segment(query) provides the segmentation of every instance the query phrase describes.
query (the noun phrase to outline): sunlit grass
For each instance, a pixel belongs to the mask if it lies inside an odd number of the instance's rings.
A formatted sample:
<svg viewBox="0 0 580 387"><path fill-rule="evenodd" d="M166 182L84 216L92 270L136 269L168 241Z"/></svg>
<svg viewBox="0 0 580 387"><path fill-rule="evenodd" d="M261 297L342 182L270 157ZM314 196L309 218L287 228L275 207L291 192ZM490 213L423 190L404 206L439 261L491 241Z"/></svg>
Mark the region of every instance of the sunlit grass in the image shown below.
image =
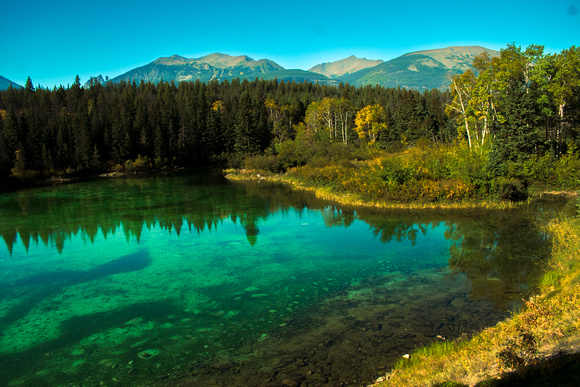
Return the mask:
<svg viewBox="0 0 580 387"><path fill-rule="evenodd" d="M318 197L334 201L344 205L377 207L395 209L418 209L511 208L517 205L503 199L520 200L526 197L525 185L516 179L493 179L488 170L486 152L471 152L467 144L439 145L435 146L428 141L423 141L410 148L395 152L375 151L362 154L360 159L344 153L343 157L315 158L300 166L281 168L275 156L259 156L247 158L243 170L229 171L229 178L253 178L283 181L300 188L314 191ZM283 174L271 173L286 170Z"/></svg>
<svg viewBox="0 0 580 387"><path fill-rule="evenodd" d="M577 286L580 282L580 234L578 231L580 227L578 220L559 219L552 222L549 227L549 232L554 235L554 251L549 271L547 272L543 282L546 286L550 285L555 286L552 282L558 278L562 288L567 289Z"/></svg>

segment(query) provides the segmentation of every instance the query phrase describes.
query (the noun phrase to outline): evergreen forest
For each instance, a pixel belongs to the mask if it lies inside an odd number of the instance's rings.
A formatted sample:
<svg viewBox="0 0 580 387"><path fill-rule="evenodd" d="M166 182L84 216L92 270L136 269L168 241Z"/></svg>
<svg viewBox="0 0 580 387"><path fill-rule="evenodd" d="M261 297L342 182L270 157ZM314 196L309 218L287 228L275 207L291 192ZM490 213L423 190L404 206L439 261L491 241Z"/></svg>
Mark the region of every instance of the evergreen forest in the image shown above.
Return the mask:
<svg viewBox="0 0 580 387"><path fill-rule="evenodd" d="M34 85L30 77L23 88L0 91L0 177L4 187L20 182L96 175L112 171L124 173L215 165L293 174L300 179L383 199L433 201L495 194L506 199L522 199L530 186L576 189L580 187L580 158L577 143L580 127L580 48L572 47L557 54L546 54L542 46L519 47L511 43L495 58L484 52L474 60L474 69L452 77L447 91L434 90L423 92L374 86L356 87L345 84L333 86L272 80L144 83L126 82L100 84L93 80L83 88L78 77L71 86L48 89Z"/></svg>

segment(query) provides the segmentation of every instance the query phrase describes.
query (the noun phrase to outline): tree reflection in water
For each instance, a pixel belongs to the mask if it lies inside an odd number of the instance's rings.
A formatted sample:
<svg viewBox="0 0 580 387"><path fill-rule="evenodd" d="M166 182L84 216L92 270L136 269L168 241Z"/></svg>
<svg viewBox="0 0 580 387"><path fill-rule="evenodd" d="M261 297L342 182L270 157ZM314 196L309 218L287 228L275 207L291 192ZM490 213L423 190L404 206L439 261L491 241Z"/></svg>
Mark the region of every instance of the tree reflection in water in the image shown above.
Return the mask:
<svg viewBox="0 0 580 387"><path fill-rule="evenodd" d="M479 300L487 299L506 309L512 301L518 301L529 292L541 274L541 264L548 253L547 236L537 226L530 212L518 210L455 210L451 212L431 210L401 211L384 211L338 207L316 198L312 193L292 190L283 185L252 182L227 182L217 171L207 170L202 173L184 175L176 178L158 177L124 178L19 191L1 195L0 234L10 255L18 239L27 251L32 243L53 246L61 253L68 239L79 234L86 240L93 242L99 233L113 236L120 228L128 241L139 241L144 228L158 227L170 233L180 234L185 229L201 233L207 230L217 230L225 218L243 226L248 241L252 246L259 242L259 224L273 213L299 209L319 210L327 227L349 227L355 218L367 223L376 237L384 243L408 240L414 245L418 234L426 234L434 227L444 222L447 228L444 236L452 242L449 253L449 265L454 271L465 272L473 284L472 297Z"/></svg>

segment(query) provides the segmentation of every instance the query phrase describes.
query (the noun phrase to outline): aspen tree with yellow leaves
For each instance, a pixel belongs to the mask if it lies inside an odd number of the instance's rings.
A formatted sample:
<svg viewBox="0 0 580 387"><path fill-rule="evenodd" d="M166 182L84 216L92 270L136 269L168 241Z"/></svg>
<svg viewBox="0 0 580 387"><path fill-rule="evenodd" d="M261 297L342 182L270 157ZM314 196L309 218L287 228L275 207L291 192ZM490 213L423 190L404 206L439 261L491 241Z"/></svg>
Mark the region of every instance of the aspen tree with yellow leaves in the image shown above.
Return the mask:
<svg viewBox="0 0 580 387"><path fill-rule="evenodd" d="M366 138L374 146L380 132L387 129L386 118L386 111L381 105L376 104L372 105L366 106L357 113L355 117L355 128L360 138Z"/></svg>

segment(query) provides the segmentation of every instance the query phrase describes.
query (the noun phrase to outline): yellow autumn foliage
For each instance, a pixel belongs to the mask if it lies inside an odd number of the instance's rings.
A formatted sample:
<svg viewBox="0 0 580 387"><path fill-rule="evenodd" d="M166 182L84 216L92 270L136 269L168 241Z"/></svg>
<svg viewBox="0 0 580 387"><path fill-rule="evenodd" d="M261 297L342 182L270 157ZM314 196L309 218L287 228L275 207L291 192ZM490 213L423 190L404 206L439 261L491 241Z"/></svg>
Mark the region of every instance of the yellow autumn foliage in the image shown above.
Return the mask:
<svg viewBox="0 0 580 387"><path fill-rule="evenodd" d="M385 122L386 118L386 110L381 106L377 104L375 105L370 105L366 106L357 112L355 119L355 128L360 138L368 138L372 145L374 144L380 132L388 127Z"/></svg>
<svg viewBox="0 0 580 387"><path fill-rule="evenodd" d="M439 147L426 150L416 147L403 152L376 157L370 160L335 163L319 166L307 165L288 170L290 175L300 180L310 184L330 187L336 191L354 193L371 200L382 200L402 203L411 201L424 202L452 201L478 197L477 187L471 182L472 178L469 174L462 175L459 171L449 168L461 168L463 164L456 158L464 157L457 147Z"/></svg>

